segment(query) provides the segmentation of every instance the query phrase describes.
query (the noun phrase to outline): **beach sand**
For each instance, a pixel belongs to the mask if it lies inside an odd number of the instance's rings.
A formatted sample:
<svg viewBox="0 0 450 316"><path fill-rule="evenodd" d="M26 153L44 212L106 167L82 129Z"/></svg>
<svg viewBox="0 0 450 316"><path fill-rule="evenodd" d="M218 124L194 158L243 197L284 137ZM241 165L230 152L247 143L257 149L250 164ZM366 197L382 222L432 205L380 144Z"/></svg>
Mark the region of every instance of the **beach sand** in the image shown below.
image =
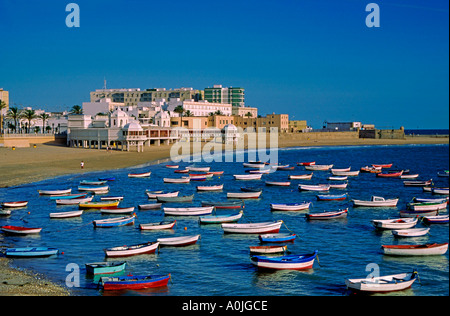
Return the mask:
<svg viewBox="0 0 450 316"><path fill-rule="evenodd" d="M134 152L110 151L93 149L71 148L63 146L47 145L43 144L36 147L11 149L12 148L0 148L0 187L7 187L34 182L63 175L96 171L118 169L141 165L146 163L167 161L170 156L171 146L167 145L147 147L140 153ZM0 295L68 295L68 291L31 273L10 268L9 260L5 258L0 258ZM304 140L300 141L294 137L280 137L278 147L312 146L344 146L367 145L392 145L415 144L449 144L449 137L417 137L402 139L344 139L322 140ZM80 167L80 162L84 160L84 169Z"/></svg>

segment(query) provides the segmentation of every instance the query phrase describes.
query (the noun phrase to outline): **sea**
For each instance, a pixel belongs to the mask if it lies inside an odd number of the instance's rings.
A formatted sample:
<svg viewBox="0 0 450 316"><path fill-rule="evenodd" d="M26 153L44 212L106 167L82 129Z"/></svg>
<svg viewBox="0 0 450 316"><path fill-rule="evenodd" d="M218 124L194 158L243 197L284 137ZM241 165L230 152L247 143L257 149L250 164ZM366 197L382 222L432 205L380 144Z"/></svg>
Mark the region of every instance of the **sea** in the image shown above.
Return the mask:
<svg viewBox="0 0 450 316"><path fill-rule="evenodd" d="M331 189L329 194L348 193L349 198L343 201L317 201L315 192L300 192L297 185L301 183L313 184L328 183L329 171L315 171L311 180L292 180L289 187L266 186L264 181L288 181L288 175L309 172L295 163L313 161L319 164L333 164L335 169L350 167L354 170L373 164L393 163L392 169L407 169L420 175L419 180L433 179L435 186L448 187L448 177L437 177L438 172L449 169L449 145L438 145L300 147L277 149L278 163L296 166L294 171L278 171L262 176L262 180L242 181L234 180L233 174L246 174L241 161L219 162L196 162L195 166L210 166L212 171L224 171L223 175L214 177L206 182L192 182L188 184L163 184L164 177L181 177L165 166L171 161L158 164L150 163L132 168L63 176L8 188L0 188L0 201L29 200L28 207L14 210L10 216L0 218L0 225L12 225L44 228L40 234L24 236L0 235L2 248L43 246L59 248L59 254L51 257L13 260L13 267L31 270L46 276L51 280L68 288L73 295L90 296L115 295L132 296L341 296L349 294L345 285L346 278L363 278L374 272L384 275L418 271L420 280L407 290L382 295L419 296L449 296L449 254L423 257L392 257L381 254L381 244L417 244L449 242L449 224L432 225L429 235L412 238L397 238L389 231L377 231L370 220L396 218L413 197L433 197L418 187L405 187L399 178L377 178L373 173L361 173L356 177L349 177L347 190ZM245 201L244 215L239 222L260 222L284 220L280 232L297 234L295 242L286 244L291 254L306 254L318 250L318 257L312 269L304 271L259 271L250 261L249 246L261 245L257 235L225 234L219 224L201 225L196 216L164 216L163 210L138 210L137 205L149 203L145 190L179 190L181 195L196 194L192 203L168 203L167 207L189 207L200 206L202 201L225 201L227 192L237 192L242 187L260 187L263 191L259 199ZM94 210L85 211L81 217L69 219L50 219L49 213L76 210L77 206L58 206L46 196L39 196L38 190L71 188L75 193L81 180L96 180L105 177L114 177L115 181L109 181L110 191L107 195L124 196L121 207L134 206L137 217L135 225L110 228L93 228L93 220L111 217ZM127 261L125 275L171 274L171 280L166 287L136 291L104 292L98 285L98 280L86 274L85 263L103 261ZM158 252L119 259L106 259L104 248L154 241L158 238L200 234L201 238L196 244L185 247L161 247ZM372 195L400 199L396 208L353 208L350 199L370 199ZM349 210L347 218L324 221L306 221L306 212L334 211L345 208ZM311 200L312 206L305 212L289 212L271 211L270 203L293 203ZM162 231L141 231L138 224L156 222L177 219L174 229ZM224 190L217 192L196 192L197 185L210 185L224 183ZM150 178L129 178L127 173L136 173L152 171ZM233 214L239 210L217 210L215 214ZM179 162L180 170L193 163ZM416 227L426 227L421 221ZM448 214L448 208L441 213Z"/></svg>

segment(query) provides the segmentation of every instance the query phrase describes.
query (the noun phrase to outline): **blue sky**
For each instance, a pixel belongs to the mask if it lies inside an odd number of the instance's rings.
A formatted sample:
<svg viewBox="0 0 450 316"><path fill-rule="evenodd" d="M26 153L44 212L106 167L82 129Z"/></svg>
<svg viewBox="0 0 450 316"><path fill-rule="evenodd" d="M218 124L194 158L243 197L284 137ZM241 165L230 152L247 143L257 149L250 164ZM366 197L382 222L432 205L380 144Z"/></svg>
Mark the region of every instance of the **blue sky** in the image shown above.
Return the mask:
<svg viewBox="0 0 450 316"><path fill-rule="evenodd" d="M259 107L259 114L286 113L293 119L304 119L315 128L321 128L323 121L359 121L389 128L449 128L449 3L445 0L413 0L373 1L380 6L380 28L367 28L365 6L372 1L350 0L211 1L75 0L80 8L80 28L69 28L65 25L67 1L52 1L0 0L0 31L2 42L0 49L0 87L10 91L11 104L51 110L63 110L89 100L89 92L101 88L106 76L108 88L167 88L192 87L199 90L217 84L245 88L246 105Z"/></svg>

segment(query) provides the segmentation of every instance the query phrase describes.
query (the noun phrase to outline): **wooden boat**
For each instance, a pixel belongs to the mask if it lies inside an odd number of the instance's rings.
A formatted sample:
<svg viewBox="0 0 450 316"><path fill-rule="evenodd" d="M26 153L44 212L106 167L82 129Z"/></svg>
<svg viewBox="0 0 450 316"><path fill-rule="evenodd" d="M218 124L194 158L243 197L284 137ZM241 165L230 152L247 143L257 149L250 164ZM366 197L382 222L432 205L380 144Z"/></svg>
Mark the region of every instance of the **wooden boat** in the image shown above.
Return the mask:
<svg viewBox="0 0 450 316"><path fill-rule="evenodd" d="M432 188L431 190L432 194L443 195L449 195L449 188Z"/></svg>
<svg viewBox="0 0 450 316"><path fill-rule="evenodd" d="M99 198L101 199L99 200L104 201L119 201L123 200L123 196L104 196Z"/></svg>
<svg viewBox="0 0 450 316"><path fill-rule="evenodd" d="M38 190L38 191L40 195L61 195L70 194L72 190L70 187L69 189L53 190Z"/></svg>
<svg viewBox="0 0 450 316"><path fill-rule="evenodd" d="M437 215L438 211L436 210L422 210L418 211L410 210L403 210L399 212L401 218L402 217L416 217L433 216Z"/></svg>
<svg viewBox="0 0 450 316"><path fill-rule="evenodd" d="M227 198L236 199L255 199L259 198L262 193L262 191L258 191L260 192L228 192L227 194Z"/></svg>
<svg viewBox="0 0 450 316"><path fill-rule="evenodd" d="M138 205L138 209L142 210L146 210L157 209L161 208L162 204L163 203L149 203L151 204L146 204Z"/></svg>
<svg viewBox="0 0 450 316"><path fill-rule="evenodd" d="M432 185L432 179L431 179L427 181L403 181L404 186L420 186L420 187Z"/></svg>
<svg viewBox="0 0 450 316"><path fill-rule="evenodd" d="M107 191L109 190L109 186L100 186L96 187L86 186L78 186L78 191L98 192L101 191Z"/></svg>
<svg viewBox="0 0 450 316"><path fill-rule="evenodd" d="M315 165L316 162L314 161L310 161L312 162L298 162L297 165L304 166L308 166Z"/></svg>
<svg viewBox="0 0 450 316"><path fill-rule="evenodd" d="M78 194L73 194L59 195L49 196L50 200L70 199L79 198L83 198L87 196L87 193L76 193Z"/></svg>
<svg viewBox="0 0 450 316"><path fill-rule="evenodd" d="M160 202L192 202L193 198L194 198L194 194L190 195L182 196L166 197L168 196L157 196L157 201Z"/></svg>
<svg viewBox="0 0 450 316"><path fill-rule="evenodd" d="M333 177L328 177L327 180L334 181L344 181L348 179L348 176L331 176Z"/></svg>
<svg viewBox="0 0 450 316"><path fill-rule="evenodd" d="M423 217L423 221L427 224L444 224L449 223L449 215L438 215L434 216L425 216Z"/></svg>
<svg viewBox="0 0 450 316"><path fill-rule="evenodd" d="M214 208L213 206L210 206L206 207L202 207L182 208L164 208L163 210L165 215L168 216L193 216L206 215L211 214Z"/></svg>
<svg viewBox="0 0 450 316"><path fill-rule="evenodd" d="M268 174L272 172L272 170L270 169L260 169L256 170L246 170L246 172L253 174Z"/></svg>
<svg viewBox="0 0 450 316"><path fill-rule="evenodd" d="M209 171L209 173L212 173L214 175L221 175L225 172L223 171Z"/></svg>
<svg viewBox="0 0 450 316"><path fill-rule="evenodd" d="M187 169L181 169L179 170L174 170L174 173L184 173L182 174L186 173L189 173L189 170Z"/></svg>
<svg viewBox="0 0 450 316"><path fill-rule="evenodd" d="M100 279L100 283L102 286L104 291L108 291L111 290L115 291L120 290L136 290L149 288L162 287L167 286L168 282L170 278L170 274L166 275L152 275L130 276L107 277L103 277Z"/></svg>
<svg viewBox="0 0 450 316"><path fill-rule="evenodd" d="M82 180L81 182L80 180L80 185L102 185L106 183L108 181L104 180L104 181Z"/></svg>
<svg viewBox="0 0 450 316"><path fill-rule="evenodd" d="M157 223L153 223L141 224L139 226L141 230L157 230L172 229L176 223L176 220L172 220L174 221L162 221Z"/></svg>
<svg viewBox="0 0 450 316"><path fill-rule="evenodd" d="M183 177L181 178L163 178L163 182L166 183L189 183L191 179L188 177Z"/></svg>
<svg viewBox="0 0 450 316"><path fill-rule="evenodd" d="M208 176L200 175L202 176L198 175L189 175L189 179L192 181L206 181L207 177Z"/></svg>
<svg viewBox="0 0 450 316"><path fill-rule="evenodd" d="M81 203L91 202L93 198L93 196L88 196L90 197L81 198L67 199L55 200L56 204L59 205L77 205Z"/></svg>
<svg viewBox="0 0 450 316"><path fill-rule="evenodd" d="M291 182L288 181L286 182L269 181L265 181L265 185L268 186L290 186Z"/></svg>
<svg viewBox="0 0 450 316"><path fill-rule="evenodd" d="M156 191L148 191L147 189L146 193L149 199L155 199L159 196L166 197L174 197L178 196L179 192L180 191L168 191L168 192L160 190Z"/></svg>
<svg viewBox="0 0 450 316"><path fill-rule="evenodd" d="M304 202L300 203L274 203L270 204L271 210L274 211L298 211L305 210L309 208L311 203L309 202Z"/></svg>
<svg viewBox="0 0 450 316"><path fill-rule="evenodd" d="M296 180L300 179L305 180L310 180L312 178L313 174L314 173L308 173L310 174L294 175L289 175L288 178L294 180L294 179Z"/></svg>
<svg viewBox="0 0 450 316"><path fill-rule="evenodd" d="M200 224L210 224L227 223L236 222L242 217L243 213L243 211L241 211L237 214L221 215L214 215L200 216L199 219Z"/></svg>
<svg viewBox="0 0 450 316"><path fill-rule="evenodd" d="M14 201L10 202L2 202L1 206L4 208L21 208L27 206L28 202L29 201Z"/></svg>
<svg viewBox="0 0 450 316"><path fill-rule="evenodd" d="M342 210L327 212L313 213L305 214L307 220L325 220L342 218L346 217L348 213L348 209L342 209Z"/></svg>
<svg viewBox="0 0 450 316"><path fill-rule="evenodd" d="M200 235L193 235L191 236L172 237L166 238L158 238L157 241L160 242L161 247L162 246L173 246L178 247L191 245L196 243L200 237Z"/></svg>
<svg viewBox="0 0 450 316"><path fill-rule="evenodd" d="M133 178L139 178L146 177L150 177L151 173L152 172L146 172L142 173L130 173L129 172L128 177Z"/></svg>
<svg viewBox="0 0 450 316"><path fill-rule="evenodd" d="M49 214L50 218L56 218L54 219L61 218L69 218L81 216L83 214L83 210L76 210L78 211L73 211L57 212L51 213Z"/></svg>
<svg viewBox="0 0 450 316"><path fill-rule="evenodd" d="M415 179L419 177L419 174L403 174L399 177L402 179Z"/></svg>
<svg viewBox="0 0 450 316"><path fill-rule="evenodd" d="M109 207L114 207L118 206L119 202L120 201L101 201L99 202L91 202L79 203L79 208L95 208L97 209Z"/></svg>
<svg viewBox="0 0 450 316"><path fill-rule="evenodd" d="M238 200L240 201L229 201L221 202L203 201L201 202L202 206L213 206L217 209L239 209L243 207L242 202L242 201Z"/></svg>
<svg viewBox="0 0 450 316"><path fill-rule="evenodd" d="M341 200L345 200L347 197L348 196L347 193L343 193L345 194L335 195L316 195L317 200L322 201L328 201Z"/></svg>
<svg viewBox="0 0 450 316"><path fill-rule="evenodd" d="M36 228L17 226L7 225L1 227L2 231L8 234L22 235L33 234L37 234L41 232L42 228Z"/></svg>
<svg viewBox="0 0 450 316"><path fill-rule="evenodd" d="M135 207L109 207L105 208L101 208L100 211L103 214L129 214L133 212L135 208Z"/></svg>
<svg viewBox="0 0 450 316"><path fill-rule="evenodd" d="M418 256L437 255L441 255L445 254L448 250L448 243L429 243L431 244L409 245L382 245L381 247L385 255L404 256Z"/></svg>
<svg viewBox="0 0 450 316"><path fill-rule="evenodd" d="M376 277L369 278L351 279L346 279L345 282L347 288L353 291L362 292L372 293L381 292L379 293L405 290L411 286L417 278L418 275L416 271L411 272L413 273L403 273L391 275Z"/></svg>
<svg viewBox="0 0 450 316"><path fill-rule="evenodd" d="M304 166L306 170L316 171L325 171L329 170L333 167L332 163L331 165L306 165Z"/></svg>
<svg viewBox="0 0 450 316"><path fill-rule="evenodd" d="M197 172L209 172L210 168L211 167L194 167L190 166L192 167L186 167L187 170Z"/></svg>
<svg viewBox="0 0 450 316"><path fill-rule="evenodd" d="M354 206L373 207L396 207L397 204L399 199L398 198L392 199L385 199L382 197L376 196L372 196L370 201L364 200L358 200L354 199L350 201L352 201Z"/></svg>
<svg viewBox="0 0 450 316"><path fill-rule="evenodd" d="M269 254L279 253L283 253L287 251L287 246L285 245L281 246L250 246L250 253Z"/></svg>
<svg viewBox="0 0 450 316"><path fill-rule="evenodd" d="M47 257L52 255L56 255L58 253L58 249L54 248L44 247L26 247L22 248L7 248L5 251L5 256L10 257Z"/></svg>
<svg viewBox="0 0 450 316"><path fill-rule="evenodd" d="M330 185L328 184L310 185L299 184L297 188L301 191L327 191L330 189Z"/></svg>
<svg viewBox="0 0 450 316"><path fill-rule="evenodd" d="M253 234L277 233L278 233L283 222L282 220L279 220L275 222L270 222L248 223L241 224L231 223L224 223L221 225L224 233L230 233Z"/></svg>
<svg viewBox="0 0 450 316"><path fill-rule="evenodd" d="M0 216L6 216L11 215L11 210L9 209L4 209L0 208Z"/></svg>
<svg viewBox="0 0 450 316"><path fill-rule="evenodd" d="M343 182L345 183L330 183L330 188L335 189L343 189L347 188L348 184L348 182Z"/></svg>
<svg viewBox="0 0 450 316"><path fill-rule="evenodd" d="M252 187L241 187L241 189L240 187L241 191L246 192L262 192L262 188Z"/></svg>
<svg viewBox="0 0 450 316"><path fill-rule="evenodd" d="M417 216L416 218L411 218L405 219L399 218L395 219L377 220L372 220L372 224L373 224L375 228L382 229L408 229L413 227L417 224L418 220Z"/></svg>
<svg viewBox="0 0 450 316"><path fill-rule="evenodd" d="M154 253L158 247L159 246L159 242L145 242L147 243L142 243L130 246L125 246L127 245L116 247L115 247L104 249L105 255L108 257L125 257L129 256L145 254Z"/></svg>
<svg viewBox="0 0 450 316"><path fill-rule="evenodd" d="M344 168L336 169L338 168L333 168L330 170L332 173L335 172L347 172L351 170L351 167L347 167L349 168Z"/></svg>
<svg viewBox="0 0 450 316"><path fill-rule="evenodd" d="M179 168L179 165L166 165L165 164L166 168L177 169Z"/></svg>
<svg viewBox="0 0 450 316"><path fill-rule="evenodd" d="M436 203L447 202L448 205L449 201L449 197L441 198L420 198L414 197L413 200L413 202L420 203L420 202L431 203Z"/></svg>
<svg viewBox="0 0 450 316"><path fill-rule="evenodd" d="M127 216L115 218L111 218L102 220L95 220L93 221L94 227L105 228L115 227L127 225L133 225L134 223L135 217L134 215L132 216Z"/></svg>
<svg viewBox="0 0 450 316"><path fill-rule="evenodd" d="M276 234L267 234L259 235L258 239L259 238L261 242L271 243L275 243L292 242L294 241L297 235L296 234L284 233L278 233Z"/></svg>
<svg viewBox="0 0 450 316"><path fill-rule="evenodd" d="M243 163L243 167L246 168L264 168L265 166L265 164L263 163L254 163L248 162L250 163Z"/></svg>
<svg viewBox="0 0 450 316"><path fill-rule="evenodd" d="M114 274L125 270L126 264L126 262L98 262L94 263L86 263L85 265L87 274L95 275L102 274Z"/></svg>
<svg viewBox="0 0 450 316"><path fill-rule="evenodd" d="M374 167L364 166L366 167L361 167L360 170L361 172L372 173L378 173L382 172L382 168L380 167Z"/></svg>
<svg viewBox="0 0 450 316"><path fill-rule="evenodd" d="M219 184L221 185L204 186L197 186L197 191L219 191L223 189L223 184Z"/></svg>
<svg viewBox="0 0 450 316"><path fill-rule="evenodd" d="M336 176L358 176L360 172L360 170L352 171L337 171L332 169L332 174Z"/></svg>
<svg viewBox="0 0 450 316"><path fill-rule="evenodd" d="M317 256L318 252L317 250L310 254L291 255L275 257L261 256L251 256L251 260L253 264L259 268L265 269L286 270L299 270L312 269L314 261Z"/></svg>
<svg viewBox="0 0 450 316"><path fill-rule="evenodd" d="M247 174L245 175L234 175L232 176L236 179L234 180L257 180L261 179L262 175L263 174Z"/></svg>
<svg viewBox="0 0 450 316"><path fill-rule="evenodd" d="M377 168L391 168L393 164L392 163L390 164L372 164L372 167Z"/></svg>
<svg viewBox="0 0 450 316"><path fill-rule="evenodd" d="M447 201L442 201L444 202L426 202L408 203L407 205L408 209L415 210L415 211L420 210L437 210L446 209L447 205Z"/></svg>
<svg viewBox="0 0 450 316"><path fill-rule="evenodd" d="M426 235L429 232L430 228L413 228L409 229L393 230L392 229L392 234L397 237L417 237Z"/></svg>
<svg viewBox="0 0 450 316"><path fill-rule="evenodd" d="M275 169L278 171L291 171L295 169L295 167L293 166L279 166Z"/></svg>
<svg viewBox="0 0 450 316"><path fill-rule="evenodd" d="M439 172L438 171L437 176L440 177L449 177L449 170L443 170L445 171Z"/></svg>
<svg viewBox="0 0 450 316"><path fill-rule="evenodd" d="M403 171L399 171L401 172L391 173L377 173L376 175L377 177L390 178L396 178L400 177L403 173Z"/></svg>

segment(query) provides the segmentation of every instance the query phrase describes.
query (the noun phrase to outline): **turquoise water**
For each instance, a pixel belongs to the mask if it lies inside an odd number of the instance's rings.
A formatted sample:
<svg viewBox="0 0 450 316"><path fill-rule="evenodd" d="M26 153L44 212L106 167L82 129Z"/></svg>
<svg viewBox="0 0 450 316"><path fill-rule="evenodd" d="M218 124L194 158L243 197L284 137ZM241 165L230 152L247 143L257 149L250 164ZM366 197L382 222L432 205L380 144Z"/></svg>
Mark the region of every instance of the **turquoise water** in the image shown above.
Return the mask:
<svg viewBox="0 0 450 316"><path fill-rule="evenodd" d="M361 173L358 177L351 177L346 190L331 190L330 194L348 193L351 198L344 201L318 202L313 192L298 192L297 183L325 183L330 172L315 172L312 180L291 180L291 187L267 187L263 180L287 181L288 174L304 173L303 167L296 166L294 171L278 171L269 175L263 175L262 181L235 181L232 175L245 173L241 162L199 163L199 165L209 165L213 171L225 170L224 175L205 182L192 182L188 184L163 184L163 177L180 177L163 164L136 168L67 176L0 190L0 201L17 200L29 200L27 208L13 210L12 216L0 218L0 225L13 225L44 228L40 235L20 237L0 235L3 247L45 246L58 248L63 254L49 258L15 259L14 265L48 275L53 281L64 284L71 270L66 271L66 266L72 263L79 266L79 286L70 289L74 295L98 296L104 294L85 273L84 263L105 261L103 248L153 241L161 237L201 234L201 239L196 245L180 248L161 248L159 253L112 260L124 260L128 263L127 274L160 274L171 273L172 280L166 288L134 292L107 293L116 295L213 296L243 295L247 296L290 295L337 296L345 294L345 278L365 278L367 264L376 263L382 275L418 270L421 283L416 282L411 288L393 295L417 295L436 296L449 295L449 253L441 256L399 258L385 256L379 251L382 244L449 242L449 225L432 225L430 235L409 239L395 239L389 231L379 232L372 227L371 220L398 216L398 212L415 196L420 197L432 196L420 188L404 187L400 179L377 179L374 174ZM224 234L220 225L200 225L196 217L165 217L162 210L138 211L137 205L149 203L145 193L146 189L180 190L180 195L196 194L193 202L186 204L171 204L170 207L198 206L202 200L226 200L226 191L237 191L242 186L263 187L261 199L246 201L242 222L248 221L257 222L283 219L284 224L279 232L293 231L299 237L287 247L295 255L319 250L319 262L315 262L313 269L306 271L288 271L260 272L250 263L248 247L260 244L257 235ZM410 169L412 173L419 173L422 180L434 179L436 186L448 186L448 178L437 178L437 172L449 168L449 145L408 145L404 146L377 146L298 148L279 149L277 158L280 163L293 165L301 161L315 161L319 164L334 164L335 168L351 167L355 169L374 163L394 163L394 168ZM80 218L55 220L48 217L51 212L75 210L77 206L58 206L47 197L39 196L37 190L42 189L72 188L75 192L80 181L112 176L117 180L108 183L111 189L108 195L123 195L124 199L120 206L136 206L136 225L105 229L93 229L92 220L109 217L97 211L85 211ZM307 222L302 212L270 212L270 203L313 201L311 213L349 207L349 216L345 219L330 221ZM371 195L400 198L397 208L353 208L349 199L368 199ZM168 219L177 219L177 225L173 230L154 232L138 230L139 223L159 222ZM220 192L196 193L196 185L210 185L224 182L224 190ZM127 178L129 172L141 172L152 170L151 178ZM238 210L217 210L218 214L235 214ZM188 166L188 162L180 162L180 168Z"/></svg>

